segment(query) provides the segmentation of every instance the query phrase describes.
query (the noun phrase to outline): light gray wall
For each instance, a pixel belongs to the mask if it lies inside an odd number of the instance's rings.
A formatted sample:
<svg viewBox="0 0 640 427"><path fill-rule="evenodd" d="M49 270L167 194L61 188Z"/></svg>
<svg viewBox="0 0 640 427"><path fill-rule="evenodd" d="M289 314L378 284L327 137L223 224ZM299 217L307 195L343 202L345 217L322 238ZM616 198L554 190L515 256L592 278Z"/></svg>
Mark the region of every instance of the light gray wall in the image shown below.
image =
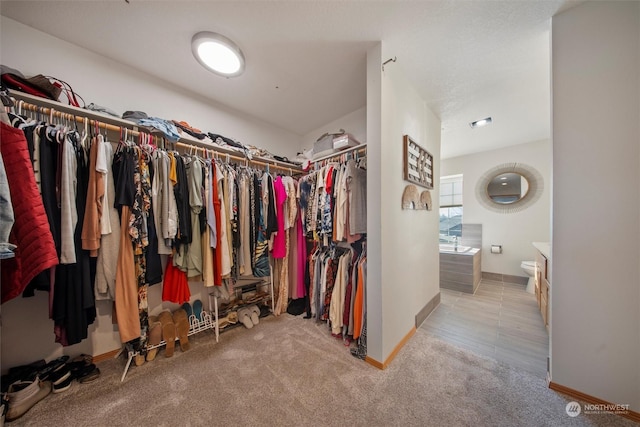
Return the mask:
<svg viewBox="0 0 640 427"><path fill-rule="evenodd" d="M552 381L612 403L631 405L631 410L640 411L640 173L640 2L586 2L553 17L552 26L553 146L553 276L551 286L552 347L551 352Z"/></svg>
<svg viewBox="0 0 640 427"><path fill-rule="evenodd" d="M348 133L352 134L355 139L362 144L366 144L367 132L367 115L366 106L363 107L335 120L308 133L302 136L302 141L300 147L300 151L311 148L319 137L325 133L332 133L336 132L340 129L344 129Z"/></svg>
<svg viewBox="0 0 640 427"><path fill-rule="evenodd" d="M382 228L381 215L383 200L381 193L382 183L382 153L381 149L382 143L381 135L382 127L382 77L381 73L382 53L382 42L367 51L367 105L366 109L367 143L367 285L366 299L367 309L367 356L379 362L384 362L383 341L383 312L382 275L382 237L380 232Z"/></svg>
<svg viewBox="0 0 640 427"><path fill-rule="evenodd" d="M0 42L2 64L18 69L27 76L38 74L51 75L66 81L89 103L93 102L110 108L120 115L127 110L141 110L150 116L186 121L196 128L221 134L258 147L264 148L276 154L294 157L300 145L300 135L294 134L218 103L202 98L198 94L177 90L175 86L127 66L2 16L0 22L0 32L2 36Z"/></svg>
<svg viewBox="0 0 640 427"><path fill-rule="evenodd" d="M380 230L382 255L383 361L415 325L415 315L439 293L439 251L438 244L439 222L438 210L401 210L401 200L404 188L410 183L403 180L403 135L408 134L419 145L433 155L434 172L440 169L440 140L441 122L428 107L426 103L408 81L403 72L401 62L387 65L382 73L381 174L381 228L368 230L372 233ZM433 200L439 200L439 179L435 179L435 188L431 191ZM393 52L384 53L384 42L382 58L394 57Z"/></svg>
<svg viewBox="0 0 640 427"><path fill-rule="evenodd" d="M394 63L381 72L382 58L392 56L383 42L368 52L367 67L367 208L368 212L367 273L367 338L368 356L382 364L415 325L415 317L439 292L438 214L436 209L429 211L401 210L401 199L404 188L408 183L402 179L403 134L408 134L415 141L433 155L436 171L439 167L440 147L440 122L406 79L401 68ZM437 176L435 189L431 191L433 200L438 200L439 193Z"/></svg>
<svg viewBox="0 0 640 427"><path fill-rule="evenodd" d="M28 76L39 74L51 75L69 82L86 101L106 106L120 113L126 110L142 110L153 116L186 121L200 129L214 131L269 150L276 154L295 156L301 137L222 106L207 102L195 94L178 92L169 84L113 61L4 17L0 17L0 48L2 64L18 69ZM48 293L36 292L36 297L25 299L18 297L2 305L1 355L2 369L44 358L48 360L63 354L75 355L85 353L95 355L102 354L120 348L119 334L111 319L111 303L102 301L97 302L98 317L89 330L89 338L76 345L64 348L54 342L53 323L48 317ZM161 302L161 285L149 288L149 312L158 312L165 308L176 309L177 305ZM207 295L200 282L192 282L190 286L193 301L199 297L207 307Z"/></svg>
<svg viewBox="0 0 640 427"><path fill-rule="evenodd" d="M530 243L534 241L550 242L551 201L551 145L549 140L544 140L452 158L442 159L441 164L440 176L463 174L463 223L482 224L482 271L509 275L526 276L520 265L523 260L535 260L535 249ZM507 214L490 211L477 200L475 192L477 182L487 171L501 164L512 162L523 163L536 169L544 179L544 192L538 201L523 211ZM491 254L490 249L491 244L503 246L503 254Z"/></svg>

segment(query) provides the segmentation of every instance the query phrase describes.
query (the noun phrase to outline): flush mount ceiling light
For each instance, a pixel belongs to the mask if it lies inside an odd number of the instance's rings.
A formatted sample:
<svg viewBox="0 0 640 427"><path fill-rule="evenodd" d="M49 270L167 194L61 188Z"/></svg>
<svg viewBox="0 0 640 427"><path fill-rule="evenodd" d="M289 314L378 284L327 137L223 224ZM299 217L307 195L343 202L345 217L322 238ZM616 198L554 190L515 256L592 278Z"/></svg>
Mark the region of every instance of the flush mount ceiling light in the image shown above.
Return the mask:
<svg viewBox="0 0 640 427"><path fill-rule="evenodd" d="M207 31L195 34L192 39L192 52L199 63L209 70L219 75L226 77L233 77L238 76L243 73L245 65L244 55L238 46L228 38L216 33Z"/></svg>
<svg viewBox="0 0 640 427"><path fill-rule="evenodd" d="M492 118L490 117L488 117L483 119L475 121L470 123L471 128L475 128L485 126L491 123L492 122Z"/></svg>

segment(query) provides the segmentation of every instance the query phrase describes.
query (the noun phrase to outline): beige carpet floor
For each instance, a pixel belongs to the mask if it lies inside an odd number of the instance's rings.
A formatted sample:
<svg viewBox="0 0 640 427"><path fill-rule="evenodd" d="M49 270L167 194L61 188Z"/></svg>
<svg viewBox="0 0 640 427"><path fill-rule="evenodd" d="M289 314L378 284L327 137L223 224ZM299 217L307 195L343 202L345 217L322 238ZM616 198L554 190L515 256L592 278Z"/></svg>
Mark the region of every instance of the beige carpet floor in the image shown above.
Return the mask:
<svg viewBox="0 0 640 427"><path fill-rule="evenodd" d="M544 380L439 340L419 330L384 372L350 355L348 348L330 335L325 325L286 315L265 318L251 330L237 328L224 333L216 345L213 332L205 332L193 337L191 350L166 359L162 351L156 360L131 369L123 384L119 381L125 361L122 357L99 364L102 374L97 381L87 384L74 383L69 391L46 397L21 418L6 425L64 426L349 426L623 426L635 424L618 416L609 414L569 416L564 412L569 399L548 389Z"/></svg>

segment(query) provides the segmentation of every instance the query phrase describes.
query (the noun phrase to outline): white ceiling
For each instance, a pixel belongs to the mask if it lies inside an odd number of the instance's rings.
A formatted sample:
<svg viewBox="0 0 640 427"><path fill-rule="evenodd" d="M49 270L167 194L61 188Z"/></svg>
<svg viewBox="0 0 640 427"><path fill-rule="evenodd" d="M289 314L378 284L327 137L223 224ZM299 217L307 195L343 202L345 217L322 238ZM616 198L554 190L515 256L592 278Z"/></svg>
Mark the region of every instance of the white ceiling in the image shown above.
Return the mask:
<svg viewBox="0 0 640 427"><path fill-rule="evenodd" d="M574 4L565 0L507 1L231 1L227 2L155 1L4 1L0 1L0 14L160 78L295 133L303 135L366 104L366 50L380 40L398 61L390 66L401 67L433 111L442 119L442 158L550 138L549 30L551 17L560 10ZM225 79L203 69L191 55L190 41L193 34L204 30L219 32L234 40L246 56L246 72L240 77ZM492 126L472 130L467 123L488 116L494 117Z"/></svg>

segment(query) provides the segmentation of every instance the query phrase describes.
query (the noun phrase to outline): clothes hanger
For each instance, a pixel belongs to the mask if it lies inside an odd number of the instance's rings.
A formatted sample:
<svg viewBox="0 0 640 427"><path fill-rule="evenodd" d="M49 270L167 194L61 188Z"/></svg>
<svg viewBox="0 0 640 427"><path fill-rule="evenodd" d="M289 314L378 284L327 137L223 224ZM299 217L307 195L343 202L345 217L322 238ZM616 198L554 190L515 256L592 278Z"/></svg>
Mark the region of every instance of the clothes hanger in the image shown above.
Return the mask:
<svg viewBox="0 0 640 427"><path fill-rule="evenodd" d="M27 105L25 106L25 110L23 114L25 124L29 122L30 118L30 107L31 106Z"/></svg>
<svg viewBox="0 0 640 427"><path fill-rule="evenodd" d="M133 149L139 148L137 143L133 140L131 139L133 136L132 132L127 128L125 126L125 140L129 147Z"/></svg>
<svg viewBox="0 0 640 427"><path fill-rule="evenodd" d="M3 109L0 112L0 121L10 126L11 126L11 123L9 119L8 113Z"/></svg>
<svg viewBox="0 0 640 427"><path fill-rule="evenodd" d="M117 147L116 148L116 153L121 153L125 148L126 150L127 146L123 127L120 127L119 130L120 136Z"/></svg>
<svg viewBox="0 0 640 427"><path fill-rule="evenodd" d="M87 138L90 137L89 133L89 129L88 127L89 121L87 117L83 117L83 129L81 133L80 134L80 140L82 145L84 145ZM76 124L76 131L78 130Z"/></svg>

